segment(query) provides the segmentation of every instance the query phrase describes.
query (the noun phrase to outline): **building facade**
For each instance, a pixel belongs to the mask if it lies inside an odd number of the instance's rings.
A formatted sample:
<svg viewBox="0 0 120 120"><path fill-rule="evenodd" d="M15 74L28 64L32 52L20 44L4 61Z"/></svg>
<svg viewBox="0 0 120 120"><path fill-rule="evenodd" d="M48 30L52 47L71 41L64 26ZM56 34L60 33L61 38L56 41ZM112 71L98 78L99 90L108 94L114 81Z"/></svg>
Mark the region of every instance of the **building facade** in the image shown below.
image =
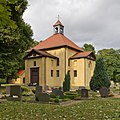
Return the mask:
<svg viewBox="0 0 120 120"><path fill-rule="evenodd" d="M92 51L87 52L83 52L85 51L70 40L64 35L64 27L62 23L58 20L53 26L54 30L54 34L45 40L41 42L36 46L29 50L26 56L24 57L25 61L25 83L28 84L38 84L44 87L45 88L46 86L53 87L62 87L65 76L67 73L68 72L70 73L71 81L70 80L71 88L82 86L88 87L89 85L90 80L93 74L95 65L95 56Z"/></svg>

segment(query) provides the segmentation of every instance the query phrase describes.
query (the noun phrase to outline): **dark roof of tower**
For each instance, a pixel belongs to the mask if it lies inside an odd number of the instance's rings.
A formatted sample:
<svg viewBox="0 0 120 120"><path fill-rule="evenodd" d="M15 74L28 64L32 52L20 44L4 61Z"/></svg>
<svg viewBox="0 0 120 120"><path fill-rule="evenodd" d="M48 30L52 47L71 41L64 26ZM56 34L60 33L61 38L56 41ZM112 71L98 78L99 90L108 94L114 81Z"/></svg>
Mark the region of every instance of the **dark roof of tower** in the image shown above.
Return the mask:
<svg viewBox="0 0 120 120"><path fill-rule="evenodd" d="M64 26L59 20L52 26L54 27L60 25L64 27Z"/></svg>

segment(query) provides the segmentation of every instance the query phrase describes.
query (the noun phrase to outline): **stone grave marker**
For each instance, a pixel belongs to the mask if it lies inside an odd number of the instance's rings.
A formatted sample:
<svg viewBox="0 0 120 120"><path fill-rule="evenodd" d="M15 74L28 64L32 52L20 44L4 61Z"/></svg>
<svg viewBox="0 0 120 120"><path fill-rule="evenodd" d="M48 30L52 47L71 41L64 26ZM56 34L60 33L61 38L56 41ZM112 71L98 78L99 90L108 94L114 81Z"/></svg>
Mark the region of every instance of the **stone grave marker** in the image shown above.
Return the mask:
<svg viewBox="0 0 120 120"><path fill-rule="evenodd" d="M60 97L58 98L63 98L64 94L63 93L60 89L56 88L54 89L53 89L51 94L55 94L55 95Z"/></svg>
<svg viewBox="0 0 120 120"><path fill-rule="evenodd" d="M10 86L6 86L6 90L7 100L14 101L20 101L22 96L22 93L21 86L17 85L14 85Z"/></svg>
<svg viewBox="0 0 120 120"><path fill-rule="evenodd" d="M9 96L10 96L10 86L6 86L6 95Z"/></svg>
<svg viewBox="0 0 120 120"><path fill-rule="evenodd" d="M43 93L42 92L42 86L36 86L36 89L35 94Z"/></svg>
<svg viewBox="0 0 120 120"><path fill-rule="evenodd" d="M36 99L36 101L47 102L51 101L50 100L50 95L47 93L37 93L39 94L35 95Z"/></svg>
<svg viewBox="0 0 120 120"><path fill-rule="evenodd" d="M102 98L103 97L108 97L108 93L109 91L107 87L101 87L99 91L99 92Z"/></svg>
<svg viewBox="0 0 120 120"><path fill-rule="evenodd" d="M86 88L83 86L79 86L78 93L79 94L81 94L81 90Z"/></svg>
<svg viewBox="0 0 120 120"><path fill-rule="evenodd" d="M84 98L88 98L88 90L86 89L81 89L81 97Z"/></svg>

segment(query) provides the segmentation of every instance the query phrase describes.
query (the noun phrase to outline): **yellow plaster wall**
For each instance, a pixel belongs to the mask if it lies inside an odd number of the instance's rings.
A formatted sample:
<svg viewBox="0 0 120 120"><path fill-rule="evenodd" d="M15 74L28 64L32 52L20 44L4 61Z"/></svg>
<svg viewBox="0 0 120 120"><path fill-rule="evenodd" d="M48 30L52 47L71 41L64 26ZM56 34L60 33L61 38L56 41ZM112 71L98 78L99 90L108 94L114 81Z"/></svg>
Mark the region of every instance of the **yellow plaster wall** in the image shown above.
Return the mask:
<svg viewBox="0 0 120 120"><path fill-rule="evenodd" d="M43 57L44 58L39 58L29 59L25 60L25 80L26 84L29 84L30 82L30 68L35 68L39 67L39 85L45 86L43 85L45 84L44 77L45 77L44 74L45 76L44 72L44 68L45 58ZM36 61L36 66L34 66L34 61Z"/></svg>
<svg viewBox="0 0 120 120"><path fill-rule="evenodd" d="M71 82L71 86L84 86L85 82L84 84L84 59L83 58L81 59L72 59L70 62L70 66L71 66L70 70ZM74 70L77 70L77 77L74 77Z"/></svg>
<svg viewBox="0 0 120 120"><path fill-rule="evenodd" d="M51 63L49 63L49 59L51 58L47 58L48 63L47 68L48 74L47 78L47 82L48 86L54 86L59 87L57 86L62 86L63 84L65 73L65 48L57 48L59 49L49 50L47 52L59 58L59 66L56 65L56 62L58 61L54 60L54 66L51 66ZM54 70L54 77L49 76L51 75L51 70ZM59 77L56 77L56 70L59 70Z"/></svg>

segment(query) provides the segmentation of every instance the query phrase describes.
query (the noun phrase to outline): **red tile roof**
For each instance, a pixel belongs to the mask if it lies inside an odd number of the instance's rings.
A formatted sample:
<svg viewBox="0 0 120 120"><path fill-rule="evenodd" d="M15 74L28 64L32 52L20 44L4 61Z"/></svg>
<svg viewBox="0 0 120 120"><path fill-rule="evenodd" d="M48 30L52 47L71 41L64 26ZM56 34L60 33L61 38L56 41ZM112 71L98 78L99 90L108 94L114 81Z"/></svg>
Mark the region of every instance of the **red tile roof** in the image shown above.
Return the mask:
<svg viewBox="0 0 120 120"><path fill-rule="evenodd" d="M64 27L64 26L59 20L52 26L54 27L58 25L60 25Z"/></svg>
<svg viewBox="0 0 120 120"><path fill-rule="evenodd" d="M72 56L70 59L82 58L87 57L91 54L93 54L93 52L91 51L87 52L79 52ZM95 59L95 58L94 57L94 59Z"/></svg>
<svg viewBox="0 0 120 120"><path fill-rule="evenodd" d="M40 50L45 49L49 49L53 48L66 46L77 50L79 51L83 51L83 49L78 46L66 37L62 34L55 34L45 40L39 43L37 46L33 47L33 49L40 49L38 50L42 49Z"/></svg>
<svg viewBox="0 0 120 120"><path fill-rule="evenodd" d="M15 74L18 76L22 75L25 71L26 70L17 70L19 71Z"/></svg>

